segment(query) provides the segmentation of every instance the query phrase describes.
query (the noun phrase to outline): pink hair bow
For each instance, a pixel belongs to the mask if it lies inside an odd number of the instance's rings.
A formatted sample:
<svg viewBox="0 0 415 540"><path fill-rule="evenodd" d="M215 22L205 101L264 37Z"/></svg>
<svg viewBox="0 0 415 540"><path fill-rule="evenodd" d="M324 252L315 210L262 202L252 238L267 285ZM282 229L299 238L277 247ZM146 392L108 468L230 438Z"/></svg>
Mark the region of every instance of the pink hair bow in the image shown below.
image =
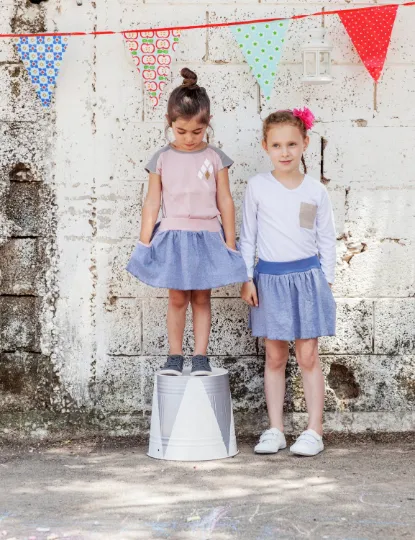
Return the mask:
<svg viewBox="0 0 415 540"><path fill-rule="evenodd" d="M311 129L313 127L314 123L315 117L311 110L306 107L301 108L303 109L298 109L296 108L292 110L293 115L296 117L300 118L303 122L307 130Z"/></svg>

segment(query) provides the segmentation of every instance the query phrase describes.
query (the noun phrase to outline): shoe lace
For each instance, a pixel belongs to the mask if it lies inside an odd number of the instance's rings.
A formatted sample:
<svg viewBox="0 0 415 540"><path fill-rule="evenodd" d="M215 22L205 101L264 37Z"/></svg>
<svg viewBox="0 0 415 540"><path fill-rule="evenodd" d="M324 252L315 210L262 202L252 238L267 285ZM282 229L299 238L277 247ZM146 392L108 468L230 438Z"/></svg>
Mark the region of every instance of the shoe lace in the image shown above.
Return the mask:
<svg viewBox="0 0 415 540"><path fill-rule="evenodd" d="M182 370L183 361L182 357L177 355L178 356L173 355L175 356L169 356L168 361L167 359L166 367L176 369Z"/></svg>
<svg viewBox="0 0 415 540"><path fill-rule="evenodd" d="M194 370L203 369L208 369L210 366L209 361L207 357L202 355L196 355L192 360L192 367Z"/></svg>

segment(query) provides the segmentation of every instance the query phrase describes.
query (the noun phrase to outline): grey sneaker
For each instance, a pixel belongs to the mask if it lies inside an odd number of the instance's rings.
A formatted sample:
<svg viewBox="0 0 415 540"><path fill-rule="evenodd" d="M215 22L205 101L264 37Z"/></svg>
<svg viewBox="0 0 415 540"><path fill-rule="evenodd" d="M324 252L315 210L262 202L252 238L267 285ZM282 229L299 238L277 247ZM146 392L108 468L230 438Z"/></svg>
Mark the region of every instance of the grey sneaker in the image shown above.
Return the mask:
<svg viewBox="0 0 415 540"><path fill-rule="evenodd" d="M207 356L197 355L192 358L192 367L190 375L193 376L207 376L212 374L212 370Z"/></svg>
<svg viewBox="0 0 415 540"><path fill-rule="evenodd" d="M184 362L184 357L181 355L169 355L169 356L164 366L161 368L160 373L164 375L178 376L182 375L183 366Z"/></svg>

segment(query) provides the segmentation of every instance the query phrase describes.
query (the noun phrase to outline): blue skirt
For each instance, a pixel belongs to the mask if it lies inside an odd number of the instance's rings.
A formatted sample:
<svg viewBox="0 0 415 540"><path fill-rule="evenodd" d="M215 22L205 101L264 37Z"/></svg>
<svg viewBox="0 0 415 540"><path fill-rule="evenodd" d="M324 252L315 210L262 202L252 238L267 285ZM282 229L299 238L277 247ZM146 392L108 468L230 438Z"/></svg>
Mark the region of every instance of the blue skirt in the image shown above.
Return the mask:
<svg viewBox="0 0 415 540"><path fill-rule="evenodd" d="M255 269L254 280L258 295L258 307L250 308L249 325L254 337L265 337L272 340L292 341L298 339L306 339L324 336L334 336L336 328L336 304L330 287L321 269L319 258L315 256L310 258L291 262L268 262L260 259Z"/></svg>
<svg viewBox="0 0 415 540"><path fill-rule="evenodd" d="M159 223L154 229L150 246L140 243L136 247L127 266L127 270L141 281L151 286L156 287L180 290L205 290L248 281L246 266L240 252L228 248L221 232L177 230L170 230L158 231Z"/></svg>

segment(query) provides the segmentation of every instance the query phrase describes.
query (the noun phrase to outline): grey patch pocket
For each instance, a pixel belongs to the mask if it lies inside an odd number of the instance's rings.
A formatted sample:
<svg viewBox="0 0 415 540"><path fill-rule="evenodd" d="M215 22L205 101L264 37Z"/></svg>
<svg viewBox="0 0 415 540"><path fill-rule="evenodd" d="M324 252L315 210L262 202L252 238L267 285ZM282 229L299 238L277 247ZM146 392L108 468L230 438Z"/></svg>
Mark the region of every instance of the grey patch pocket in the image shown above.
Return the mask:
<svg viewBox="0 0 415 540"><path fill-rule="evenodd" d="M317 212L317 205L301 202L300 211L300 227L308 229L313 229L316 216Z"/></svg>

